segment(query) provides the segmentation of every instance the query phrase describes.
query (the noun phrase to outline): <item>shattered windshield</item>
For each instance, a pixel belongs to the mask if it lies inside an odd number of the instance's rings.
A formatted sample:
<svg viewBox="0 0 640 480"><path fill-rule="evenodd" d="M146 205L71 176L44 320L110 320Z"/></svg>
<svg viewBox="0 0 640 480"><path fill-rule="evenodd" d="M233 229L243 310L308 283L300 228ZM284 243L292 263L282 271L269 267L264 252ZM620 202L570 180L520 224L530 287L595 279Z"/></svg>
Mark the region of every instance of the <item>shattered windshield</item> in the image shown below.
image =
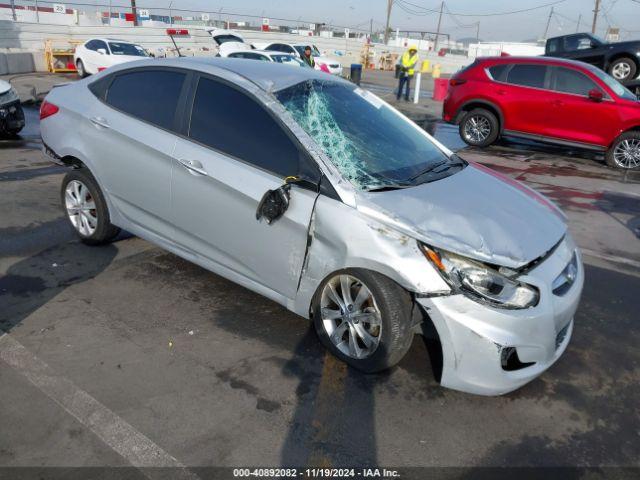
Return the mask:
<svg viewBox="0 0 640 480"><path fill-rule="evenodd" d="M448 162L446 155L418 128L411 122L395 112L376 96L367 91L337 82L312 80L288 88L276 93L278 99L301 127L310 135L346 178L359 189L369 190L394 185L412 186L419 183L418 178L432 169Z"/></svg>

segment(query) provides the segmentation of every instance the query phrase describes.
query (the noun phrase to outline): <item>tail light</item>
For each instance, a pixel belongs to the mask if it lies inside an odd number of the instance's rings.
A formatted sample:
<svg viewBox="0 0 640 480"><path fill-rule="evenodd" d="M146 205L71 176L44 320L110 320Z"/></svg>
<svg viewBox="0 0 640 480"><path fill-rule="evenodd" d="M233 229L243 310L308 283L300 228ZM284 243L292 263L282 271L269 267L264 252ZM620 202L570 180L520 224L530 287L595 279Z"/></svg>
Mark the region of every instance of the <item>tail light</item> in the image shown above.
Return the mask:
<svg viewBox="0 0 640 480"><path fill-rule="evenodd" d="M44 100L41 105L40 108L40 120L42 120L57 113L59 111L59 107L51 103Z"/></svg>
<svg viewBox="0 0 640 480"><path fill-rule="evenodd" d="M452 78L449 83L451 84L449 85L453 87L456 86L461 85L467 82L467 80L458 78Z"/></svg>

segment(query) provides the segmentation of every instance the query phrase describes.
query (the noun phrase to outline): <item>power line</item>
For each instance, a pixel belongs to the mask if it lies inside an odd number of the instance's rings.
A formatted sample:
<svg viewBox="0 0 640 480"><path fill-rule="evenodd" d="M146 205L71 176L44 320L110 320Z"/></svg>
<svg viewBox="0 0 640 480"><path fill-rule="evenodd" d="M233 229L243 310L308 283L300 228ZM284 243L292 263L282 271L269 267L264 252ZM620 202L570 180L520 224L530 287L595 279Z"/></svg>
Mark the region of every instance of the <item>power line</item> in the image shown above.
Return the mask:
<svg viewBox="0 0 640 480"><path fill-rule="evenodd" d="M568 0L555 0L557 1L549 2L544 4L529 8L503 12L481 13L465 13L449 12L453 15L459 16L476 17L501 16L527 12L545 8L566 2ZM399 0L404 4L416 8L425 12L439 13L439 9L423 7L405 0ZM640 4L640 0L633 0L636 1Z"/></svg>

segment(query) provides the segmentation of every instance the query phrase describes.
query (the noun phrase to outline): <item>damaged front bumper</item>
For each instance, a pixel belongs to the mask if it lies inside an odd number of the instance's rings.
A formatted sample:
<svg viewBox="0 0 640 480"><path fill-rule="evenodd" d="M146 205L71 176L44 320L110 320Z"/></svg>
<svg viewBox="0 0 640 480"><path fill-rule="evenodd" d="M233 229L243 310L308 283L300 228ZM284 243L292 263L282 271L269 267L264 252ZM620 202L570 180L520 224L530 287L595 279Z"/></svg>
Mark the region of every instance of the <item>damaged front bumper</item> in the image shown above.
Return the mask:
<svg viewBox="0 0 640 480"><path fill-rule="evenodd" d="M535 307L519 310L500 309L481 304L461 294L438 297L423 297L416 299L431 319L439 335L443 354L442 385L454 389L482 395L499 395L515 390L535 378L551 366L562 354L568 345L573 329L573 318L578 306L584 281L584 273L580 253L568 235L551 256L519 279L540 289L540 301ZM554 289L554 284L575 255L577 259L577 269L568 288Z"/></svg>
<svg viewBox="0 0 640 480"><path fill-rule="evenodd" d="M25 116L19 100L6 104L0 105L0 131L7 133L15 133L21 130L25 124Z"/></svg>

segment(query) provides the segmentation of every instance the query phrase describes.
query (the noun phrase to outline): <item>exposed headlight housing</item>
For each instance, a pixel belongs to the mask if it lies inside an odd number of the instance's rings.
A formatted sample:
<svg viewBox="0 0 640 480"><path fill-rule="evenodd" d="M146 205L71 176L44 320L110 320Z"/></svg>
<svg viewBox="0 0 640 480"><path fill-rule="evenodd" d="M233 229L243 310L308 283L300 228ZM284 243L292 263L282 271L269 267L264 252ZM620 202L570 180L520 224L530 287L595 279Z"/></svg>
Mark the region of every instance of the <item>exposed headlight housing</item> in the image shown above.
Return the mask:
<svg viewBox="0 0 640 480"><path fill-rule="evenodd" d="M2 94L0 94L0 105L3 105L11 103L18 100L19 98L18 94L14 88L12 88L6 92Z"/></svg>
<svg viewBox="0 0 640 480"><path fill-rule="evenodd" d="M452 288L456 292L462 293L474 300L500 308L513 309L522 309L536 306L539 300L539 290L535 287L521 282L509 277L490 266L458 255L421 244L421 248L426 257L436 268L445 280Z"/></svg>

